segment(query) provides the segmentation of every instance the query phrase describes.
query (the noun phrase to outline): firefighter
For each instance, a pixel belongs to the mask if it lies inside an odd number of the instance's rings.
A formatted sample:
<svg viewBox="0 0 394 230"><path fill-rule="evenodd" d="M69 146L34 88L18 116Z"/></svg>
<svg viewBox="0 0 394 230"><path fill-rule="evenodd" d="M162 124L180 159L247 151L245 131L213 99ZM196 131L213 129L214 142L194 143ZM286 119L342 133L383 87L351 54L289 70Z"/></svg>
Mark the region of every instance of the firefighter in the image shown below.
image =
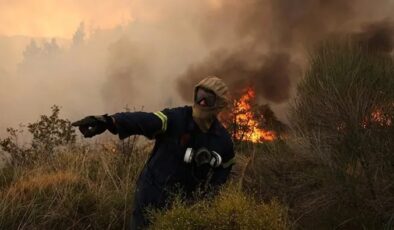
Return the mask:
<svg viewBox="0 0 394 230"><path fill-rule="evenodd" d="M176 187L182 189L186 195L186 199L191 199L194 192L200 189L210 188L215 192L228 179L234 160L233 144L230 135L218 120L217 115L229 104L229 95L228 88L222 80L216 77L207 77L195 86L194 93L194 105L162 110L154 113L140 112L129 112L117 113L113 115L89 116L72 124L78 127L84 137L92 137L102 133L107 130L123 139L132 135L143 135L150 139L155 139L154 148L137 181L131 223L131 229L137 229L146 228L149 223L145 215L146 207L163 208L168 200L171 189Z"/></svg>

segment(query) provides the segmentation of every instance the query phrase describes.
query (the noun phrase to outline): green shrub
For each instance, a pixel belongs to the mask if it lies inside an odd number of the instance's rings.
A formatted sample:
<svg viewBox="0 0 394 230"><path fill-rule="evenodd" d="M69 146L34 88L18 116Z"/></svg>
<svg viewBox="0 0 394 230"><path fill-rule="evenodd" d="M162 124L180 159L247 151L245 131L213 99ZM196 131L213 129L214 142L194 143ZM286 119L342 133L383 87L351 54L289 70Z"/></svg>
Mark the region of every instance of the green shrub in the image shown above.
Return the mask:
<svg viewBox="0 0 394 230"><path fill-rule="evenodd" d="M391 57L369 52L351 41L341 41L322 44L310 58L311 66L298 86L297 96L293 104L290 120L303 153L308 155L319 165L325 193L321 193L326 203L320 209L318 219L327 221L333 227L339 226L374 227L379 226L393 218L394 208L394 183L394 156L393 152L394 148L394 64Z"/></svg>
<svg viewBox="0 0 394 230"><path fill-rule="evenodd" d="M255 146L254 154L250 157L245 169L245 172L241 181L243 189L249 194L253 195L258 199L263 201L278 198L282 202L288 205L292 210L301 211L300 207L305 204L306 200L305 194L315 192L319 189L321 184L322 170L318 164L311 159L297 152L284 140L277 141L260 144Z"/></svg>
<svg viewBox="0 0 394 230"><path fill-rule="evenodd" d="M243 144L237 147L248 159L241 176L242 187L247 194L253 195L260 201L266 201L275 198L289 207L289 215L294 228L320 229L345 228L355 229L364 228L392 228L394 216L394 183L394 157L393 152L394 122L394 66L392 58L375 53L370 53L348 40L322 44L311 56L311 67L299 84L297 96L293 104L289 119L292 129L288 139L255 145Z"/></svg>
<svg viewBox="0 0 394 230"><path fill-rule="evenodd" d="M231 185L222 190L218 196L212 199L208 199L202 200L194 204L187 204L177 197L168 210L160 211L151 211L153 222L151 229L273 229L288 229L287 209L277 201L273 200L267 203L259 203L251 197L237 189L235 185Z"/></svg>
<svg viewBox="0 0 394 230"><path fill-rule="evenodd" d="M19 129L11 128L6 128L9 136L4 139L0 139L0 148L4 151L10 154L12 163L15 165L20 164L32 164L40 157L48 157L52 155L56 147L63 146L70 144L74 144L76 139L75 131L72 127L70 121L59 117L60 108L54 104L51 108L52 112L51 116L41 115L40 120L36 122L27 124L28 130L32 137L30 146L26 146L19 143L19 136L24 130L22 125Z"/></svg>
<svg viewBox="0 0 394 230"><path fill-rule="evenodd" d="M54 105L51 107L52 113L50 116L45 115L41 115L40 120L34 123L29 123L27 127L29 131L32 135L32 141L31 145L34 150L43 152L47 153L51 153L56 146L66 145L67 144L74 143L76 138L75 131L71 126L71 122L65 119L59 118L60 107Z"/></svg>

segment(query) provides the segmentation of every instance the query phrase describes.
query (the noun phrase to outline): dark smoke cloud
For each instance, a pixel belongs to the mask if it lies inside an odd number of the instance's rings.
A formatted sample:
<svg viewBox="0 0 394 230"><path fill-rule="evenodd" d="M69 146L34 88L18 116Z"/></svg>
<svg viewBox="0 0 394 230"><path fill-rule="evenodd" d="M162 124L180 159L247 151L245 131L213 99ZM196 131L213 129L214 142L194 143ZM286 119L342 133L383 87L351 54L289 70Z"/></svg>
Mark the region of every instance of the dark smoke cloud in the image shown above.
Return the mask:
<svg viewBox="0 0 394 230"><path fill-rule="evenodd" d="M225 43L204 60L192 66L179 77L178 88L181 96L187 100L191 98L190 89L196 82L209 75L216 75L223 78L229 85L236 97L237 91L246 86L254 86L258 97L276 103L285 102L291 97L295 84L301 75L303 69L307 63L307 51L321 41L337 35L352 34L363 29L363 36L370 46L376 49L391 50L392 39L388 39L393 32L385 25L364 27L364 25L380 20L381 15L376 16L375 12L382 12L388 1L372 2L365 0L295 0L247 0L240 2L230 0L224 1L221 8L207 13L206 22L202 24L202 35L206 42L227 39L233 41Z"/></svg>
<svg viewBox="0 0 394 230"><path fill-rule="evenodd" d="M199 79L205 76L213 75L222 77L229 86L231 91L237 96L245 87L254 87L258 89L259 95L271 101L279 103L289 98L289 93L291 84L290 79L291 75L299 75L300 71L299 67L291 61L288 53L271 53L270 56L263 56L255 57L253 52L241 51L234 53L228 53L222 50L213 54L203 63L190 67L186 73L179 79L178 89L184 98L191 99L193 86L196 82L191 79Z"/></svg>
<svg viewBox="0 0 394 230"><path fill-rule="evenodd" d="M370 51L385 54L391 54L394 48L394 24L389 21L385 20L380 22L374 23L364 26L363 31L355 35L356 38L361 44L366 49Z"/></svg>
<svg viewBox="0 0 394 230"><path fill-rule="evenodd" d="M285 53L271 53L269 58L265 61L263 66L259 70L257 74L252 78L252 82L255 87L260 90L260 94L266 99L275 102L279 103L289 98L290 87L291 85L290 78L293 74L293 76L298 76L300 72L297 65L293 64L290 59L289 55Z"/></svg>

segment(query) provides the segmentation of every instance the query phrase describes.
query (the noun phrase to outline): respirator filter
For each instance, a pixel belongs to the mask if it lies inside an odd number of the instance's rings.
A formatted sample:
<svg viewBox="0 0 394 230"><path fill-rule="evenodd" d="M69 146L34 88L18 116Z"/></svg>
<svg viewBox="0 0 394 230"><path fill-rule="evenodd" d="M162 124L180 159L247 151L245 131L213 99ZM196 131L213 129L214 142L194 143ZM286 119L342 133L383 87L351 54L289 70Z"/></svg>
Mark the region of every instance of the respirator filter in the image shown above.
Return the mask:
<svg viewBox="0 0 394 230"><path fill-rule="evenodd" d="M192 148L187 148L184 157L184 162L189 163L195 162L198 166L205 165L203 164L208 164L213 167L215 168L220 166L222 162L222 158L221 157L217 152L213 151L209 151L209 150L205 148L201 148L197 150L195 150Z"/></svg>

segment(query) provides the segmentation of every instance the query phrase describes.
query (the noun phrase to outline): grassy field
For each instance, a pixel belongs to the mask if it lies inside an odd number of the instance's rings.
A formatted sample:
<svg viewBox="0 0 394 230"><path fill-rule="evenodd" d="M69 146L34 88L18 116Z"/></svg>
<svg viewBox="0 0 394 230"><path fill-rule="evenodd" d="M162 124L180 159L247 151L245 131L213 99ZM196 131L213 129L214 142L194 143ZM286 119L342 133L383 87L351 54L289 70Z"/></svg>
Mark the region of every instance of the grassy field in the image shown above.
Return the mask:
<svg viewBox="0 0 394 230"><path fill-rule="evenodd" d="M135 181L148 155L149 144L146 148L136 148L132 154L126 156L118 150L118 146L107 143L93 147L87 146L70 146L56 153L50 158L37 158L34 163L16 167L10 166L2 169L0 183L0 226L4 229L126 229L129 220ZM204 229L208 228L219 229L238 228L247 229L286 229L289 225L287 214L287 209L276 200L265 203L259 202L245 194L236 183L227 186L215 200L206 200L190 205L175 197L168 212L152 212L152 218L154 222L153 229Z"/></svg>
<svg viewBox="0 0 394 230"><path fill-rule="evenodd" d="M236 163L231 180L215 198L201 200L195 203L186 203L176 195L165 211L151 210L152 229L394 229L394 223L394 86L394 65L391 57L376 53L348 41L323 44L311 54L310 66L298 86L297 96L292 103L289 119L291 127L289 135L284 139L262 144L236 143ZM53 106L53 115L41 117L40 121L27 126L33 137L32 145L20 147L16 142L18 130L10 129L8 138L0 140L1 148L13 156L13 161L0 171L0 229L126 229L129 220L135 181L149 154L152 144L136 145L133 138L121 143L109 140L92 143L76 142L74 131L69 128L69 122L59 118L59 109Z"/></svg>
<svg viewBox="0 0 394 230"><path fill-rule="evenodd" d="M104 149L79 146L80 147L70 147L66 151L57 153L51 157L39 158L31 165L7 167L2 170L0 182L0 225L2 229L109 229L123 229L129 218L134 185L138 173L146 156L144 151L134 151L133 155L128 158Z"/></svg>

